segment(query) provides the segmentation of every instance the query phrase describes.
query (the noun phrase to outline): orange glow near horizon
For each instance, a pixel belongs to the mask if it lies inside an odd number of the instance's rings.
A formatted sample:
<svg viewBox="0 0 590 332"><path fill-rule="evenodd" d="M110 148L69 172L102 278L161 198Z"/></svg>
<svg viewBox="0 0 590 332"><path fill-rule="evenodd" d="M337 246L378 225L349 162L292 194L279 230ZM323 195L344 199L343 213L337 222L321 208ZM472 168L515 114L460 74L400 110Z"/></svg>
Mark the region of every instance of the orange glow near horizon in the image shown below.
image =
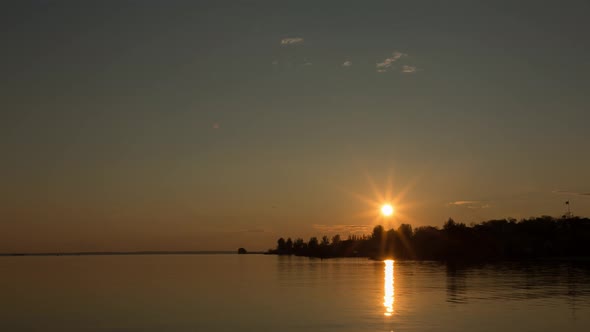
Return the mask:
<svg viewBox="0 0 590 332"><path fill-rule="evenodd" d="M384 279L385 280L384 287L384 303L385 311L384 316L392 316L394 312L394 294L395 296L394 287L394 260L385 260Z"/></svg>

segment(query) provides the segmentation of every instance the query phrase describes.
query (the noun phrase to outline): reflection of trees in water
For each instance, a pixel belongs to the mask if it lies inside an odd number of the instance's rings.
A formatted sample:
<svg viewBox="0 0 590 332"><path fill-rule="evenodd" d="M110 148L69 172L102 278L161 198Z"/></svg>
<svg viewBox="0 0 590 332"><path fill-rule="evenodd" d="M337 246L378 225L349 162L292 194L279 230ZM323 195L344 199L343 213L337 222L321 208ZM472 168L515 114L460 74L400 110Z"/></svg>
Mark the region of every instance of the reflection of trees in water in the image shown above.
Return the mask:
<svg viewBox="0 0 590 332"><path fill-rule="evenodd" d="M567 270L568 270L567 276L568 294L568 303L571 310L572 318L573 320L577 320L576 312L578 299L577 296L577 287L575 273L573 270L573 267L569 266Z"/></svg>
<svg viewBox="0 0 590 332"><path fill-rule="evenodd" d="M575 320L576 310L581 306L590 306L590 263L565 262L538 262L534 263L518 262L499 263L480 265L446 264L446 284L447 302L456 303L465 303L471 300L510 300L514 301L551 299L560 298L568 303L572 311L572 315ZM473 291L468 293L468 288Z"/></svg>
<svg viewBox="0 0 590 332"><path fill-rule="evenodd" d="M288 284L300 282L310 282L312 283L318 279L313 276L317 274L318 267L313 260L305 259L289 256L277 256L277 264L278 276L282 284Z"/></svg>
<svg viewBox="0 0 590 332"><path fill-rule="evenodd" d="M446 265L446 284L447 302L456 303L467 303L467 298L466 294L467 286L466 278L467 274L467 270L455 264L450 263Z"/></svg>
<svg viewBox="0 0 590 332"><path fill-rule="evenodd" d="M567 284L568 304L569 304L573 320L577 320L577 316L576 313L580 306L590 306L589 296L590 298L590 262L586 262L582 264L573 264L567 265L567 279L566 277Z"/></svg>
<svg viewBox="0 0 590 332"><path fill-rule="evenodd" d="M343 276L349 276L355 273L355 265L366 263L366 260L352 261L327 260L327 259L301 257L291 256L277 256L276 262L279 282L283 285L294 285L303 287L312 286L321 286L324 284L330 284L330 287L340 286L339 283L343 280Z"/></svg>

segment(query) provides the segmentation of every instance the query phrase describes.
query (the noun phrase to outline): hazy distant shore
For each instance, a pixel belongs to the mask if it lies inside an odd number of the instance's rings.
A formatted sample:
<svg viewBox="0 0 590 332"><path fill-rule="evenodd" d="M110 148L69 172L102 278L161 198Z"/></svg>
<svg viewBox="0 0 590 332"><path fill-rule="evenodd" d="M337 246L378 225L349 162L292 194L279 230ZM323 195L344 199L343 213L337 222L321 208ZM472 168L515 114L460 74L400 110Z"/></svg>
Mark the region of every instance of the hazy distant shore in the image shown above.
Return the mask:
<svg viewBox="0 0 590 332"><path fill-rule="evenodd" d="M193 255L216 254L237 254L236 251L136 251L134 252L63 252L41 253L0 253L0 256L98 256L121 255ZM261 254L264 252L248 252L248 254Z"/></svg>

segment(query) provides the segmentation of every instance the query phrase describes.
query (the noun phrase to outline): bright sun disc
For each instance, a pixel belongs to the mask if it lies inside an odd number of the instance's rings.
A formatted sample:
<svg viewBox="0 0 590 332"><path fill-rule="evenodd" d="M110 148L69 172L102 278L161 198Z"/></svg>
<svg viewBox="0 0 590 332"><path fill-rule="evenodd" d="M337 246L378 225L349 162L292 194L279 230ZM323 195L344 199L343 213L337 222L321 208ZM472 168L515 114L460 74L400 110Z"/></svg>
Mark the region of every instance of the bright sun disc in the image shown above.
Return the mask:
<svg viewBox="0 0 590 332"><path fill-rule="evenodd" d="M389 204L386 204L381 207L381 213L385 216L390 216L392 215L394 211L393 207Z"/></svg>

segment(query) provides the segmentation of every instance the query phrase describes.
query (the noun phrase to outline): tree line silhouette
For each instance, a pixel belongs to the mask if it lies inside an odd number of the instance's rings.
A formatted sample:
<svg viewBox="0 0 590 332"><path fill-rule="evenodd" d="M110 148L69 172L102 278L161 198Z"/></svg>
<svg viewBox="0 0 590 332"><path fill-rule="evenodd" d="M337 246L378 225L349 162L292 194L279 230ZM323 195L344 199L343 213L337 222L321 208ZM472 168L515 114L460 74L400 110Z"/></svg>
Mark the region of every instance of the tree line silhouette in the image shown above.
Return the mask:
<svg viewBox="0 0 590 332"><path fill-rule="evenodd" d="M313 237L306 242L299 237L295 240L279 238L275 249L270 249L267 254L289 255L326 258L335 257L367 257L377 259L389 258L400 259L435 260L489 260L522 259L549 257L590 257L590 219L577 217L556 218L547 216L519 220L513 219L492 220L470 225L456 222L451 218L441 227L424 226L414 229L408 224L402 224L396 229L385 230L381 224L375 227L370 235L350 235L344 241L338 234L332 237L324 236L320 239Z"/></svg>

